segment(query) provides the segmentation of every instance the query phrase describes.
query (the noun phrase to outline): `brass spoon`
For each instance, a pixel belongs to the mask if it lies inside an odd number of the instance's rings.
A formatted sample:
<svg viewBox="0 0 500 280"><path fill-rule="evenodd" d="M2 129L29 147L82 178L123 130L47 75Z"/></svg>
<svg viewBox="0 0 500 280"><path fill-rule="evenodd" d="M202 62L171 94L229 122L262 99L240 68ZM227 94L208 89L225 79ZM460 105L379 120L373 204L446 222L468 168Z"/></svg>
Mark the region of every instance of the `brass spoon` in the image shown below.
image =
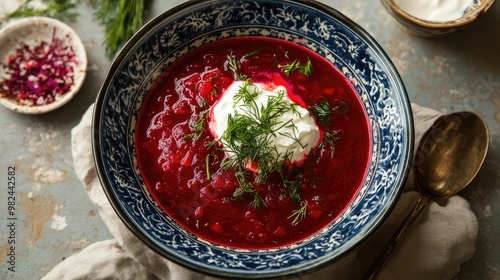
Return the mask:
<svg viewBox="0 0 500 280"><path fill-rule="evenodd" d="M457 112L440 117L422 137L413 163L415 170L415 180L421 195L413 209L385 247L363 279L376 279L392 253L403 238L418 215L431 200L448 198L456 194L470 183L480 169L488 150L489 138L488 128L483 120L475 114L470 112Z"/></svg>

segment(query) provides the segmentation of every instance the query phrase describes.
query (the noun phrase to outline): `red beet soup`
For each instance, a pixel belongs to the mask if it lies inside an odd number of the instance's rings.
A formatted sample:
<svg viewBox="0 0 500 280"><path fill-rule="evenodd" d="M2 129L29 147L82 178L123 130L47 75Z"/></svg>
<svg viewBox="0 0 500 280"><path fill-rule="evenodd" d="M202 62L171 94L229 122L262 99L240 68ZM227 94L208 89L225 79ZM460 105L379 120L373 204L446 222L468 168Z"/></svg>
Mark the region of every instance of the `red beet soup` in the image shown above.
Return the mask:
<svg viewBox="0 0 500 280"><path fill-rule="evenodd" d="M221 245L244 249L265 249L284 246L306 239L336 219L349 204L358 191L365 177L371 151L371 136L367 117L358 95L346 77L328 61L302 46L287 41L260 37L244 37L227 39L205 45L179 59L158 78L146 97L139 114L135 138L138 166L148 188L156 201L166 213L186 229L202 239ZM294 148L303 154L295 154L284 143L295 143ZM218 135L215 127L226 128ZM286 152L281 152L277 146L282 144ZM230 105L220 109L223 102Z"/></svg>

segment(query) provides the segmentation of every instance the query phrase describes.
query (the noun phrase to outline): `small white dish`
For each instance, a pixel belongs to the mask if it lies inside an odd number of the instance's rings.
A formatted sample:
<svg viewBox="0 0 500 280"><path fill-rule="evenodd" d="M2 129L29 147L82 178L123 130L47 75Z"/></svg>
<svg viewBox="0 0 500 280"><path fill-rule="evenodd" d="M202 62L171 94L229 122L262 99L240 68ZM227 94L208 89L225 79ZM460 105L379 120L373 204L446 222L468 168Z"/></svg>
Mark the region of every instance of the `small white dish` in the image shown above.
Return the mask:
<svg viewBox="0 0 500 280"><path fill-rule="evenodd" d="M9 76L3 66L7 63L7 58L20 48L22 44L26 44L31 49L39 45L43 42L51 43L53 37L62 40L64 44L73 49L74 55L71 64L73 68L73 79L72 84L67 91L51 102L47 102L41 105L33 105L25 104L18 99L7 94L1 94L2 90L0 87L0 104L16 112L26 114L39 114L49 112L61 107L74 97L81 87L85 79L87 67L87 55L83 44L81 40L74 30L66 24L56 19L45 17L28 17L11 22L4 26L0 31L0 68L0 80L8 79Z"/></svg>
<svg viewBox="0 0 500 280"><path fill-rule="evenodd" d="M399 0L380 0L386 9L395 19L399 24L402 29L408 33L424 37L437 38L446 36L456 31L463 29L472 24L491 9L496 0L477 0L465 1L462 3L468 3L468 6L459 8L461 2L452 0L448 1L429 1L428 5L423 4L409 0L405 1ZM451 5L455 11L451 14L459 14L450 18L445 14L451 12L446 9ZM423 12L424 15L419 15L423 11L416 11L416 6L428 12ZM434 13L434 17L428 17L431 15L424 13Z"/></svg>

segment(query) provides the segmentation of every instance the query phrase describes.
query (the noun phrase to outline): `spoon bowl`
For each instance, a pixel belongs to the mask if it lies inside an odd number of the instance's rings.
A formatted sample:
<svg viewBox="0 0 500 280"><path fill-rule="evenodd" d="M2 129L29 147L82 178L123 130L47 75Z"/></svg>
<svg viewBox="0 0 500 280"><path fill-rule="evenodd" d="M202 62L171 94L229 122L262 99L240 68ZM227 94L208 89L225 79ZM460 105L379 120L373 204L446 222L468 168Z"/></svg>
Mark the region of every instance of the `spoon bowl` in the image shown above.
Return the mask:
<svg viewBox="0 0 500 280"><path fill-rule="evenodd" d="M475 114L470 112L458 112L440 117L428 131L424 135L417 150L414 163L415 171L415 179L418 186L423 193L436 199L446 198L454 195L468 185L476 175L480 168L485 158L488 147L489 138L487 126L481 118Z"/></svg>
<svg viewBox="0 0 500 280"><path fill-rule="evenodd" d="M437 119L423 136L418 147L413 164L415 169L415 180L421 194L413 209L392 237L374 263L362 279L376 279L392 253L406 234L411 225L430 200L450 198L468 185L476 175L481 167L486 156L489 144L489 133L486 123L477 115L471 112L463 111L444 115Z"/></svg>

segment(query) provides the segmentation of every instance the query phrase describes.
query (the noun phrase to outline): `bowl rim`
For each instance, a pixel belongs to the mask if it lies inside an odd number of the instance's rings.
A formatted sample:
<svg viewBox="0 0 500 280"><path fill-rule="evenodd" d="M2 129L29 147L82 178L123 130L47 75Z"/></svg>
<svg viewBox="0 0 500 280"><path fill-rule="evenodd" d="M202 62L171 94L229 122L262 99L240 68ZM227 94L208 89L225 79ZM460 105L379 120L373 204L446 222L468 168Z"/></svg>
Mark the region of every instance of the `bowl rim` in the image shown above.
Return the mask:
<svg viewBox="0 0 500 280"><path fill-rule="evenodd" d="M58 109L70 101L80 90L85 80L87 70L88 60L85 47L81 39L74 29L67 24L57 19L44 16L31 16L11 21L0 29L0 41L4 36L5 34L9 34L27 26L34 26L35 29L40 28L45 28L41 25L46 24L63 32L71 37L70 45L74 47L75 55L81 64L74 68L79 74L68 92L67 92L59 99L47 104L34 106L28 105L23 105L11 100L8 98L0 97L0 104L15 112L25 114L43 114Z"/></svg>
<svg viewBox="0 0 500 280"><path fill-rule="evenodd" d="M497 0L487 0L481 1L477 7L465 14L461 17L457 19L449 21L444 22L440 21L436 21L426 20L416 17L410 14L406 11L400 8L395 2L395 0L381 0L395 13L402 18L414 24L425 28L434 29L451 29L463 27L477 20L481 16L488 12L493 5Z"/></svg>
<svg viewBox="0 0 500 280"><path fill-rule="evenodd" d="M312 272L332 264L332 260L325 261L298 267L297 269L290 268L284 271L249 274L235 274L225 271L221 272L191 263L165 252L136 227L134 223L120 205L114 196L106 179L106 172L102 160L99 130L101 117L103 113L100 109L104 104L104 98L106 94L106 89L110 86L113 76L120 67L121 63L134 49L139 41L150 32L174 15L187 10L198 5L206 5L209 1L216 4L217 0L190 0L179 4L163 12L145 24L123 47L113 60L106 75L97 97L94 108L92 124L93 137L92 142L94 161L99 180L108 199L114 210L128 229L151 249L168 260L181 265L191 270L213 276L227 278L242 278L247 279L264 277L269 278L283 277ZM406 89L402 80L393 63L387 54L371 35L359 25L331 6L316 1L302 0L286 0L282 2L300 4L312 9L316 9L344 24L364 40L376 52L376 56L387 62L387 71L394 78L395 86L402 95L407 96ZM356 244L338 255L337 260L343 257L356 248L378 228L390 213L399 199L409 175L411 164L413 158L414 132L412 109L408 98L402 98L403 109L408 113L408 132L406 145L408 149L405 154L409 158L403 165L399 189L395 192L393 202L387 205L386 212L378 216L378 220L366 231L370 234L355 239Z"/></svg>

